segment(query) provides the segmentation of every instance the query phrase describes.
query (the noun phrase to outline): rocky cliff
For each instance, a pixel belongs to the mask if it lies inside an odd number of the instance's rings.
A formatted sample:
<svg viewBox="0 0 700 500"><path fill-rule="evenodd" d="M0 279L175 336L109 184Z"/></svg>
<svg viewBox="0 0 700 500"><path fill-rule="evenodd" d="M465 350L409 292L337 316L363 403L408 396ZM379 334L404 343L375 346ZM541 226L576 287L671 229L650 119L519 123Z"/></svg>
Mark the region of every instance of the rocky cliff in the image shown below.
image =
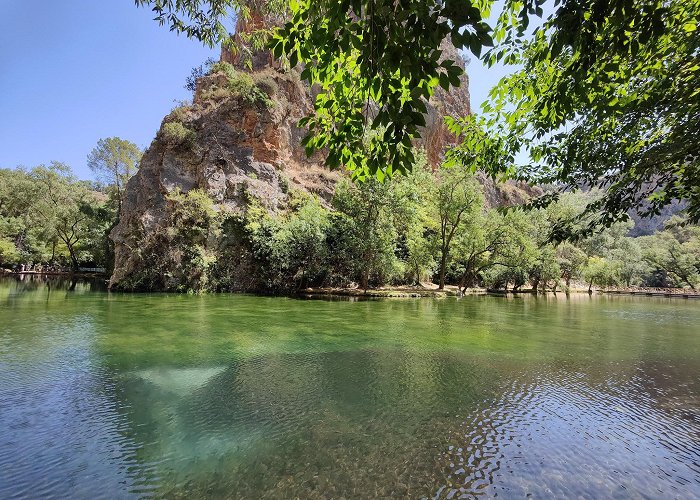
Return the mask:
<svg viewBox="0 0 700 500"><path fill-rule="evenodd" d="M171 226L177 211L177 196L190 192L205 193L215 212L242 213L252 200L269 211L283 210L289 201L290 193L297 191L312 193L327 204L342 173L327 171L320 156L307 158L300 143L305 132L296 125L312 108L312 91L300 81L297 70L285 71L259 64L250 72L227 73L225 65L218 65L213 73L200 79L192 105L174 109L163 121L157 136L144 155L138 172L127 184L119 223L111 234L115 247L115 267L110 286L126 289L176 289L184 271L179 264L182 251L173 249L175 238ZM439 164L446 147L455 140L445 128L442 117L447 114L461 116L471 113L467 76L460 87L449 95L440 89L430 101L428 121L419 146L425 148L429 162L433 165ZM515 203L523 199L523 190L513 185L506 188L499 187L484 176L482 180L489 204ZM215 248L218 244L215 234L201 235L203 248ZM459 60L455 48L445 47L446 57ZM245 270L243 265L234 283L245 282ZM207 256L204 251L198 258L206 266ZM190 221L194 228L198 221Z"/></svg>

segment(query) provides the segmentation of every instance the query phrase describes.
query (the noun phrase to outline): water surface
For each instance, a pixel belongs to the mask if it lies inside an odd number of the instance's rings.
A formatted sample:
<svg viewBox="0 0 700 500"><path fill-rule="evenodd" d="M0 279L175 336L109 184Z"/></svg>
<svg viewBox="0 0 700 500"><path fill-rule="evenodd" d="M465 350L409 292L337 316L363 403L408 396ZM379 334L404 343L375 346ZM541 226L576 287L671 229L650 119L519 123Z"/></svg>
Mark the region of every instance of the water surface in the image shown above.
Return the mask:
<svg viewBox="0 0 700 500"><path fill-rule="evenodd" d="M506 497L611 497L700 498L700 303L679 299L624 297L467 297L460 300L411 299L360 301L330 301L227 295L198 296L106 294L97 284L3 280L0 289L0 497L158 497L315 498L360 497L469 498L480 495Z"/></svg>

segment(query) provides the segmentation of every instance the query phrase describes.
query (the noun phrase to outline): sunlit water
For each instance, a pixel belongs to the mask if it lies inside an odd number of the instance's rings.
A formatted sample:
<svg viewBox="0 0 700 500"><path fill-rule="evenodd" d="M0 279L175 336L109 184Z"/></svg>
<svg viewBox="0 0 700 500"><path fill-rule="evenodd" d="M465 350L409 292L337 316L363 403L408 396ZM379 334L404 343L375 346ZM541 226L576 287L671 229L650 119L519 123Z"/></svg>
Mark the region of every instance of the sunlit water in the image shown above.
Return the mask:
<svg viewBox="0 0 700 500"><path fill-rule="evenodd" d="M460 300L407 299L363 302L305 300L234 295L196 296L107 294L88 284L0 281L0 498L68 497L72 498L159 497L311 498L374 497L451 498L480 496L700 498L700 301L622 297L467 297Z"/></svg>

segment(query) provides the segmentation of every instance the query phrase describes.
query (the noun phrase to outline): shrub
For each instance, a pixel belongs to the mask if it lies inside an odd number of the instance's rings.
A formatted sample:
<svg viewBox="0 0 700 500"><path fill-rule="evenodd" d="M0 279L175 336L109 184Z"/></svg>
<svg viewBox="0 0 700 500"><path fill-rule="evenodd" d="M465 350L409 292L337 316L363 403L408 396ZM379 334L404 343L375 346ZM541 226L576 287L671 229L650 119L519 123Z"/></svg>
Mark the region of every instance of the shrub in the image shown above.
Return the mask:
<svg viewBox="0 0 700 500"><path fill-rule="evenodd" d="M250 74L236 70L231 64L224 62L220 62L213 65L210 74L219 73L223 73L227 78L228 82L227 89L230 93L230 95L240 97L251 103L260 103L269 108L273 105L269 97L267 91L263 88L257 85ZM269 81L266 84L271 93L274 90Z"/></svg>
<svg viewBox="0 0 700 500"><path fill-rule="evenodd" d="M254 83L253 79L249 74L241 72L236 72L234 76L229 78L229 82L228 87L231 93L235 96L239 96L251 103L259 103L264 104L267 108L271 107L272 102L266 93Z"/></svg>
<svg viewBox="0 0 700 500"><path fill-rule="evenodd" d="M212 65L210 70L208 74L211 75L217 73L224 73L229 79L235 77L233 76L237 73L234 66L227 62L221 61Z"/></svg>
<svg viewBox="0 0 700 500"><path fill-rule="evenodd" d="M245 98L252 95L255 85L253 79L249 74L241 72L236 72L232 75L228 75L228 87L232 94L244 97Z"/></svg>
<svg viewBox="0 0 700 500"><path fill-rule="evenodd" d="M162 137L170 144L175 145L180 145L188 147L192 146L196 140L196 133L182 124L181 122L175 121L164 124L161 130Z"/></svg>
<svg viewBox="0 0 700 500"><path fill-rule="evenodd" d="M186 122L189 117L189 113L191 106L187 103L183 103L178 106L172 109L169 116L173 121L177 122L182 123Z"/></svg>
<svg viewBox="0 0 700 500"><path fill-rule="evenodd" d="M279 87L276 81L272 75L267 73L260 73L255 75L254 79L255 85L269 97L273 97L275 95L279 92Z"/></svg>
<svg viewBox="0 0 700 500"><path fill-rule="evenodd" d="M284 175L280 174L279 177L278 181L280 189L284 194L288 194L290 192L290 188L289 179Z"/></svg>

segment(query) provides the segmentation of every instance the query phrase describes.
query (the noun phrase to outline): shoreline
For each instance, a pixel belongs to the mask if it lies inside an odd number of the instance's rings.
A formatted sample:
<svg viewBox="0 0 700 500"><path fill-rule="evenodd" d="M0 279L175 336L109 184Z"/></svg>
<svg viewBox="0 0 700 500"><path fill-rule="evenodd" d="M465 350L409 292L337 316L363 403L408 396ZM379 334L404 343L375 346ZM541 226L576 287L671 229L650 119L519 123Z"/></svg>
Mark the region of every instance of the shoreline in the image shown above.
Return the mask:
<svg viewBox="0 0 700 500"><path fill-rule="evenodd" d="M49 272L25 271L21 272L9 271L0 268L0 276L5 277L34 276L59 277L72 278L70 277L79 278L98 278L108 280L109 276L105 274L101 273L72 272L54 271Z"/></svg>
<svg viewBox="0 0 700 500"><path fill-rule="evenodd" d="M639 296L662 297L692 299L700 299L700 291L695 290L677 289L638 288L638 289L623 290L609 289L598 290L598 293L610 295L626 295Z"/></svg>
<svg viewBox="0 0 700 500"><path fill-rule="evenodd" d="M521 295L555 295L621 295L694 299L700 299L700 292L684 289L637 288L633 289L594 289L590 292L585 288L575 288L565 292L560 290L556 291L536 292L530 289L516 290L517 291L481 288L471 288L462 294L456 286L449 286L442 290L428 288L408 287L390 287L364 290L356 288L309 288L297 291L295 295L314 297L345 297L368 298L441 298L486 295L496 296Z"/></svg>
<svg viewBox="0 0 700 500"><path fill-rule="evenodd" d="M273 294L257 291L239 291L209 292L213 293L250 293L263 296L331 297L374 298L441 298L484 295L499 296L534 295L538 296L583 294L616 295L694 299L700 299L700 290L673 288L632 287L628 288L595 288L590 293L587 287L573 287L567 292L562 290L541 292L536 292L531 289L509 290L481 288L469 288L462 294L458 286L448 285L442 290L428 286L406 286L371 288L366 290L358 288L319 287L302 289L291 293ZM0 269L0 277L15 277L19 278L27 276L110 280L106 274L77 272L39 272L35 271L9 272L5 269ZM118 293L144 293L119 290L113 290ZM149 293L173 293L153 291Z"/></svg>

